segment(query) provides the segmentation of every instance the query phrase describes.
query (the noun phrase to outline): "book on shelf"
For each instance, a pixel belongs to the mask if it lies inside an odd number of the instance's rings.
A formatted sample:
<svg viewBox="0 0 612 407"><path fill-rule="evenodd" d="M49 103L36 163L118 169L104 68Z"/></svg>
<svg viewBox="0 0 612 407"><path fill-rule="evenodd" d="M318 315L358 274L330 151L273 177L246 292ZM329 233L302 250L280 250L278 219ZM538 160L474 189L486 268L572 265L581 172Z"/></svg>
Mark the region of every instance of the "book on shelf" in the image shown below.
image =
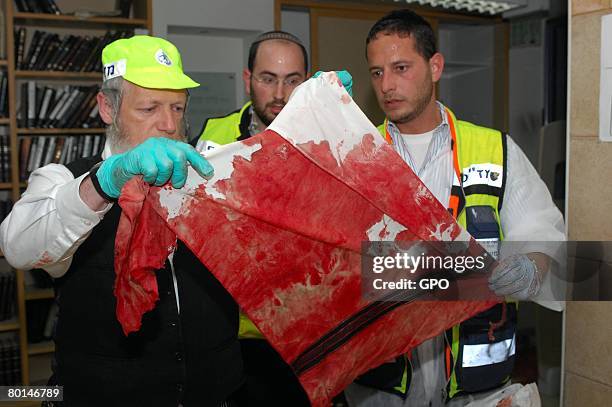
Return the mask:
<svg viewBox="0 0 612 407"><path fill-rule="evenodd" d="M57 319L59 309L58 302L54 301L51 305L49 309L43 330L43 338L47 340L51 339L53 337L54 329Z"/></svg>
<svg viewBox="0 0 612 407"><path fill-rule="evenodd" d="M0 182L6 183L11 182L10 153L10 139L9 130L8 126L0 126Z"/></svg>
<svg viewBox="0 0 612 407"><path fill-rule="evenodd" d="M120 13L120 16L124 18L129 18L130 16L130 12L132 5L132 0L117 0L117 6L116 6Z"/></svg>
<svg viewBox="0 0 612 407"><path fill-rule="evenodd" d="M3 271L0 271L0 321L4 321L16 317L16 276L14 270L7 270ZM11 208L11 201L0 201L0 209L3 218L9 213Z"/></svg>
<svg viewBox="0 0 612 407"><path fill-rule="evenodd" d="M32 153L33 157L31 171L33 171L38 168L42 166L43 154L48 143L49 138L44 136L43 137L39 137L35 144L36 150Z"/></svg>
<svg viewBox="0 0 612 407"><path fill-rule="evenodd" d="M60 15L62 13L54 0L15 0L15 5L18 12L43 13Z"/></svg>
<svg viewBox="0 0 612 407"><path fill-rule="evenodd" d="M105 140L105 136L100 134L83 134L85 135L19 136L19 176L21 181L26 181L31 172L38 168L51 163L65 165L79 158L93 156L101 154L104 147Z"/></svg>
<svg viewBox="0 0 612 407"><path fill-rule="evenodd" d="M0 336L0 386L12 386L21 384L21 361L19 345L19 340L13 333L9 333Z"/></svg>
<svg viewBox="0 0 612 407"><path fill-rule="evenodd" d="M18 125L22 128L77 128L102 126L102 121L96 116L91 117L97 102L96 96L98 89L97 85L89 86L73 86L69 85L55 86L50 85L38 86L35 81L24 81L21 86L21 94L18 112Z"/></svg>
<svg viewBox="0 0 612 407"><path fill-rule="evenodd" d="M32 137L31 139L30 148L28 154L28 159L26 167L27 169L27 176L36 168L35 166L35 162L38 148L39 140L41 140L41 137Z"/></svg>
<svg viewBox="0 0 612 407"><path fill-rule="evenodd" d="M0 70L0 117L8 117L8 76L6 70Z"/></svg>
<svg viewBox="0 0 612 407"><path fill-rule="evenodd" d="M16 65L17 69L24 70L47 71L90 72L101 71L101 51L106 45L115 40L131 35L132 31L107 31L103 36L81 36L69 34L61 36L56 33L37 30L32 34L32 39L27 50L24 50L26 33L24 28L20 28L15 32Z"/></svg>
<svg viewBox="0 0 612 407"><path fill-rule="evenodd" d="M0 7L0 59L5 59L7 58L6 53L6 46L7 48L6 39L6 18L5 14L4 7Z"/></svg>
<svg viewBox="0 0 612 407"><path fill-rule="evenodd" d="M41 167L50 164L55 156L55 154L56 136L49 136L51 137L47 137L48 141L45 149L43 153L44 154L44 158L42 160L40 164Z"/></svg>
<svg viewBox="0 0 612 407"><path fill-rule="evenodd" d="M15 3L16 11L21 12L30 12L30 11L26 2L26 0L15 0Z"/></svg>
<svg viewBox="0 0 612 407"><path fill-rule="evenodd" d="M25 181L29 174L28 168L29 158L30 153L31 149L32 137L28 136L24 136L19 138L19 177L20 181Z"/></svg>
<svg viewBox="0 0 612 407"><path fill-rule="evenodd" d="M6 168L5 167L5 163L9 157L4 153L9 151L8 147L8 139L2 134L0 134L0 182L9 182L5 172ZM1 127L6 127L5 125Z"/></svg>
<svg viewBox="0 0 612 407"><path fill-rule="evenodd" d="M44 32L39 30L35 30L26 53L24 48L24 57L20 64L18 65L18 69L27 69L32 58L39 46L41 38L44 34Z"/></svg>
<svg viewBox="0 0 612 407"><path fill-rule="evenodd" d="M36 82L32 81L27 81L27 95L26 99L27 109L27 115L24 127L32 128L34 125L36 117L36 107L37 103L36 101L37 97L36 86Z"/></svg>
<svg viewBox="0 0 612 407"><path fill-rule="evenodd" d="M27 11L34 13L45 13L43 4L46 0L25 0L26 8L27 6Z"/></svg>
<svg viewBox="0 0 612 407"><path fill-rule="evenodd" d="M16 69L22 69L24 57L26 36L27 31L24 27L20 27L15 29L14 39L15 45L14 47L15 51L15 65Z"/></svg>
<svg viewBox="0 0 612 407"><path fill-rule="evenodd" d="M35 127L41 127L42 123L44 122L46 118L53 99L56 93L55 89L51 87L44 87L42 93L40 109L38 110L38 114L36 120Z"/></svg>
<svg viewBox="0 0 612 407"><path fill-rule="evenodd" d="M60 110L66 102L70 95L70 86L66 85L66 86L59 88L56 93L55 97L50 103L49 112L40 122L38 126L41 127L49 127L49 125L55 118Z"/></svg>

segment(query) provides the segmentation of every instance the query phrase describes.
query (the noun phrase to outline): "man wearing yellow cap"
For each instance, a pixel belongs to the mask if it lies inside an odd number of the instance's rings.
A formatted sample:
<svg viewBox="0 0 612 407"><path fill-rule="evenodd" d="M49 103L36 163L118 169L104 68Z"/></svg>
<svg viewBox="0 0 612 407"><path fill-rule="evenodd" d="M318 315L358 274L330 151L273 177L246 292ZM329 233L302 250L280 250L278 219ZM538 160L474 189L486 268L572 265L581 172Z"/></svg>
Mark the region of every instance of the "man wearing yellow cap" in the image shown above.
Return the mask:
<svg viewBox="0 0 612 407"><path fill-rule="evenodd" d="M106 145L101 156L80 159L67 165L51 164L32 172L27 189L0 227L0 246L10 264L19 269L44 268L54 279L59 311L54 338L56 345L53 384L63 385L65 406L221 406L242 382L242 363L236 335L238 328L238 312L235 302L217 281L180 241L164 267L156 272L159 296L155 309L144 315L141 331L125 336L115 316L114 279L114 240L121 212L115 201L121 195L123 185L133 177L142 175L145 181L154 185L170 184L177 188L184 185L189 164L202 176L211 176L213 169L193 147L185 142L184 114L188 89L199 85L183 73L180 54L172 44L162 39L146 36L136 36L111 43L103 51L104 78L97 100L101 117L108 126Z"/></svg>

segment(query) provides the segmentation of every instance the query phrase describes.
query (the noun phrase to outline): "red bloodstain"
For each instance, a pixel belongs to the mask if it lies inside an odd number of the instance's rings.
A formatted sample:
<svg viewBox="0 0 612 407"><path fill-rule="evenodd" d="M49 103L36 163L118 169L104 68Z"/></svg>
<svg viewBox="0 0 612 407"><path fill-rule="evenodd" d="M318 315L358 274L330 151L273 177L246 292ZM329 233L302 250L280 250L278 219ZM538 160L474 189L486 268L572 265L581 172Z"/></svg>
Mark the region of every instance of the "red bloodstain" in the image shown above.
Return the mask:
<svg viewBox="0 0 612 407"><path fill-rule="evenodd" d="M35 263L34 268L41 268L55 261L47 251L44 251L39 260Z"/></svg>
<svg viewBox="0 0 612 407"><path fill-rule="evenodd" d="M374 135L366 134L341 163L337 161L328 142L310 142L293 146L273 131L266 131L243 142L248 145L262 144L249 161L239 156L232 158L233 172L229 179L217 181L214 187L225 195L226 199L213 199L201 187L194 198L188 198L178 216L166 222L167 212L159 203L155 188L143 199L144 190L137 184L128 185L135 190L133 199L120 201L127 221L123 219L117 237L120 280L126 282L117 285L118 307L124 307L119 319L125 329L137 329L142 313L154 306L157 287L152 287L151 271L163 263L176 235L193 251L230 293L286 361L291 362L310 346L351 316L369 304L361 295L361 242L367 239L367 231L387 215L407 228L397 238L406 239L430 238L430 225L448 224L455 235L459 232L448 212L435 199L426 197L418 205L413 197L421 183L389 146L375 143ZM299 377L314 406L323 406L358 375L411 348L462 320L492 305L493 300L487 302L449 303L420 301L399 307L362 330ZM156 236L155 242L145 241L144 236ZM138 306L126 307L127 301Z"/></svg>

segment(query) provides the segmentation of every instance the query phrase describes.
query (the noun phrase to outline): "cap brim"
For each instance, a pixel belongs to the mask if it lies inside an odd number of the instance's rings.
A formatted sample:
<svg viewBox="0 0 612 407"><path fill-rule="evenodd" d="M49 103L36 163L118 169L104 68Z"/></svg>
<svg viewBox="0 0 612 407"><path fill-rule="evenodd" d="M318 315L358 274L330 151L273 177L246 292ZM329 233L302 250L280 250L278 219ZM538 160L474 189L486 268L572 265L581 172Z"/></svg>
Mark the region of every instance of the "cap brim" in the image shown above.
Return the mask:
<svg viewBox="0 0 612 407"><path fill-rule="evenodd" d="M122 77L127 80L137 85L145 88L160 89L186 89L198 87L200 84L194 81L185 74L170 75L166 74L162 75L156 75L152 74L144 76L138 75L131 75L128 73ZM132 76L138 76L135 78Z"/></svg>

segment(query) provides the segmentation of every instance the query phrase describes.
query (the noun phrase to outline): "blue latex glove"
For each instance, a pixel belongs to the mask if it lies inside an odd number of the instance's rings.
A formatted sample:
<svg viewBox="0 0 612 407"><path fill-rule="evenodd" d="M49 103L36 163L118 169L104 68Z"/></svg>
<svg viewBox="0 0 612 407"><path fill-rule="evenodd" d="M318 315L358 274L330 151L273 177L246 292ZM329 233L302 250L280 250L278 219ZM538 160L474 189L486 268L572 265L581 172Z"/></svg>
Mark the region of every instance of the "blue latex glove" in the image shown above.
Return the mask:
<svg viewBox="0 0 612 407"><path fill-rule="evenodd" d="M150 184L160 186L171 180L172 185L176 188L180 188L185 184L187 176L187 166L188 162L201 176L207 177L213 175L213 168L192 146L186 143L166 138L150 138L139 145L123 153L113 155L104 161L96 173L101 188L109 197L118 198L125 183L135 176L142 175L145 181Z"/></svg>
<svg viewBox="0 0 612 407"><path fill-rule="evenodd" d="M520 300L528 300L539 292L541 284L541 273L539 273L536 264L527 255L521 254L508 257L500 262L493 271L488 281L489 288L500 296L510 296L515 299Z"/></svg>
<svg viewBox="0 0 612 407"><path fill-rule="evenodd" d="M353 96L352 90L353 80L352 82L352 77L349 72L345 70L340 70L342 71L335 71L342 83L345 88L351 97ZM323 71L318 71L311 77L315 78L319 77Z"/></svg>

